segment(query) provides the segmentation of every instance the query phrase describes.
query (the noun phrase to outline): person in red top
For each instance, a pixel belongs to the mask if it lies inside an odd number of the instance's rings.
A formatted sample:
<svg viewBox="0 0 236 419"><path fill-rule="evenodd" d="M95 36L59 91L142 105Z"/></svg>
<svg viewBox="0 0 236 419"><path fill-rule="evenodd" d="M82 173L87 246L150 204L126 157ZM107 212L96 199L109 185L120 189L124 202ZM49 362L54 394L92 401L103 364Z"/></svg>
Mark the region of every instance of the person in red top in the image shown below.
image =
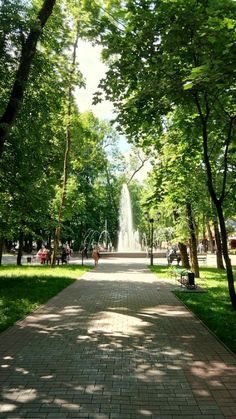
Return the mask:
<svg viewBox="0 0 236 419"><path fill-rule="evenodd" d="M41 264L45 264L46 256L46 251L45 251L46 249L42 246L40 250L38 251L37 255Z"/></svg>

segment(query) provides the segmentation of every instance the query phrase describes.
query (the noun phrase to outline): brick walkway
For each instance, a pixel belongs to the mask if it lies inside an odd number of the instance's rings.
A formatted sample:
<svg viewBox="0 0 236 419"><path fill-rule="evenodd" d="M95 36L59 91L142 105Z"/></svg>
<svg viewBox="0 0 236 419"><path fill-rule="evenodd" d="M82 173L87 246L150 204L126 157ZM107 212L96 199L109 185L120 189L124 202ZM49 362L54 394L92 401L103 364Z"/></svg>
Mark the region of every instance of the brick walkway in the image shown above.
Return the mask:
<svg viewBox="0 0 236 419"><path fill-rule="evenodd" d="M171 285L163 281L157 280L142 264L126 262L122 263L104 263L52 299L33 314L0 335L0 350L1 360L0 379L2 390L0 413L0 418L92 418L107 419L154 418L169 419L180 418L231 419L236 418L236 358L208 332L206 328L183 307L170 291Z"/></svg>

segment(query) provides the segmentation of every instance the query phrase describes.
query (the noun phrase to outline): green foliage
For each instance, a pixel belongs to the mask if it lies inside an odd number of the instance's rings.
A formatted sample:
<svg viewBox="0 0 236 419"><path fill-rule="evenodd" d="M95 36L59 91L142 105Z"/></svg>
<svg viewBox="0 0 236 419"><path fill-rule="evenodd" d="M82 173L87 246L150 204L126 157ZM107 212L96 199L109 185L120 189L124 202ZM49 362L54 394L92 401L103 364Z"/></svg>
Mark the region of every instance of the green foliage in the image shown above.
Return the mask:
<svg viewBox="0 0 236 419"><path fill-rule="evenodd" d="M207 293L201 294L189 294L181 292L175 292L178 297L214 332L216 336L220 339L236 354L236 339L235 326L236 316L235 311L233 311L229 300L227 286L226 274L221 271L214 268L201 268L201 274L204 278L199 285L207 288ZM234 269L234 275L236 272Z"/></svg>
<svg viewBox="0 0 236 419"><path fill-rule="evenodd" d="M197 283L202 287L208 291L204 293L188 293L181 291L174 291L178 298L201 320L205 323L210 330L236 354L236 332L235 328L236 314L231 305L229 299L227 284L226 273L215 268L200 268L202 280L198 279ZM152 267L152 271L156 273L159 278L168 277L170 278L168 267L158 266Z"/></svg>
<svg viewBox="0 0 236 419"><path fill-rule="evenodd" d="M130 140L157 155L155 163L155 187L150 198L154 206L161 202L166 215L177 210L179 214L185 213L184 206L186 202L191 202L194 212L195 218L202 218L202 214L212 215L205 183L210 181L205 177L206 151L203 155L203 139L202 122L207 120L207 151L212 172L212 182L217 198L224 202L225 215L234 214L235 187L235 91L235 47L236 43L235 20L236 3L231 0L207 1L182 0L170 1L162 0L155 4L151 1L134 3L130 1L121 2L112 14L122 21L122 26L110 21L110 26L101 32L101 42L104 47L104 57L109 67L106 79L101 82L100 86L107 98L113 101L118 113L117 119L121 130L129 136ZM186 229L180 216L176 231L178 239L186 239ZM234 128L230 132L231 122Z"/></svg>
<svg viewBox="0 0 236 419"><path fill-rule="evenodd" d="M0 267L0 331L1 331L14 324L17 320L21 319L51 298L76 280L85 272L89 269L88 268L75 265L57 267L52 270L50 266L36 267L23 267L19 268L11 266Z"/></svg>
<svg viewBox="0 0 236 419"><path fill-rule="evenodd" d="M105 221L109 220L112 237L115 242L118 218L118 189L116 185L116 179L122 167L120 156L116 153L116 161L120 161L116 170L105 150L110 149L110 156L114 151L117 138L109 124L100 121L90 112L80 115L75 104L72 105L72 115L69 120L67 116L68 98L68 88L83 85L83 78L78 68L72 72L70 55L79 16L81 36L85 36L86 27L100 9L91 2L67 2L57 3L53 14L44 29L32 67L21 111L13 129L5 145L0 172L0 236L6 239L17 240L20 232L45 241L50 240L56 225L58 206L61 196L61 183L63 168L63 158L65 146L65 128L70 123L72 134L72 146L67 189L67 198L63 214L62 241L76 239L81 243L83 235L88 228L99 230L104 229ZM20 55L21 46L41 5L40 1L36 0L31 2L22 2L6 1L0 4L0 12L3 24L0 31L0 71L2 75L0 111L3 110L13 82Z"/></svg>

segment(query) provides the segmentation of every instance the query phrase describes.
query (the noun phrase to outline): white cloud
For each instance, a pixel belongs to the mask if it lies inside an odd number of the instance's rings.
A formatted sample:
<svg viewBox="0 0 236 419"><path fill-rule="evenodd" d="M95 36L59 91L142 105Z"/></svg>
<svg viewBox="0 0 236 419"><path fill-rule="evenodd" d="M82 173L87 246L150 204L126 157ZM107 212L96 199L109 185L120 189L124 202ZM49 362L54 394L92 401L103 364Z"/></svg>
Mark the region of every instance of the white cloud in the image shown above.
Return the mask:
<svg viewBox="0 0 236 419"><path fill-rule="evenodd" d="M89 42L84 41L80 40L78 44L77 57L79 65L80 70L84 76L86 84L86 88L77 88L75 91L76 101L81 112L88 110L92 110L97 117L101 119L112 119L114 116L114 111L112 103L107 101L103 101L102 103L96 105L92 105L93 95L96 91L100 81L105 75L107 68L105 64L101 60L101 46L94 46Z"/></svg>

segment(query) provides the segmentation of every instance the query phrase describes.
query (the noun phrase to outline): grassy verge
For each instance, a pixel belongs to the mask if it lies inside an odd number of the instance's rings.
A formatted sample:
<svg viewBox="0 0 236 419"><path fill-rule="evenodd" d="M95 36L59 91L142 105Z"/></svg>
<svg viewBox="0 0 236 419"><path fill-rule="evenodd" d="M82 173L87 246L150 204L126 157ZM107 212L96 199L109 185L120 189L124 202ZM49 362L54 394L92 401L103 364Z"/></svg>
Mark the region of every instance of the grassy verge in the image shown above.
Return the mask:
<svg viewBox="0 0 236 419"><path fill-rule="evenodd" d="M202 279L197 279L196 283L208 291L205 293L185 293L181 291L174 291L175 295L200 319L212 330L219 339L223 342L236 354L236 312L232 308L229 297L226 273L214 268L201 267L200 270ZM170 268L162 266L153 266L152 271L160 278L170 278ZM236 269L234 269L234 274L236 279Z"/></svg>
<svg viewBox="0 0 236 419"><path fill-rule="evenodd" d="M84 266L72 265L62 266L52 269L48 266L22 266L20 267L9 265L0 267L0 331L2 331L37 308L39 305L44 303L73 282L90 268Z"/></svg>

